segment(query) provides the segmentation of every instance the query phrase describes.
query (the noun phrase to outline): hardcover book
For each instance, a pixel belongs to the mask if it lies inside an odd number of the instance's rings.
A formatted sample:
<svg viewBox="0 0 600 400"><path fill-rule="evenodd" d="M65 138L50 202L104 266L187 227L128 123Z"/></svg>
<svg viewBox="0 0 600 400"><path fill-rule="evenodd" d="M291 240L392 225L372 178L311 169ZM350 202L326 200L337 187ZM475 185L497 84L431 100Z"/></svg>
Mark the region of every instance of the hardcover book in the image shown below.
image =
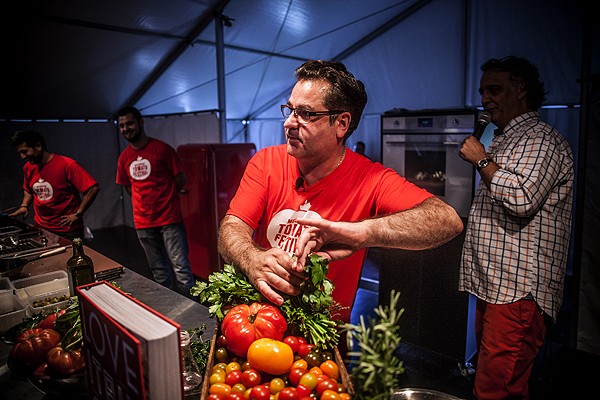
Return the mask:
<svg viewBox="0 0 600 400"><path fill-rule="evenodd" d="M104 399L146 399L155 400L184 398L181 349L180 344L180 326L107 282L101 281L77 288L82 325L89 392L93 398Z"/></svg>

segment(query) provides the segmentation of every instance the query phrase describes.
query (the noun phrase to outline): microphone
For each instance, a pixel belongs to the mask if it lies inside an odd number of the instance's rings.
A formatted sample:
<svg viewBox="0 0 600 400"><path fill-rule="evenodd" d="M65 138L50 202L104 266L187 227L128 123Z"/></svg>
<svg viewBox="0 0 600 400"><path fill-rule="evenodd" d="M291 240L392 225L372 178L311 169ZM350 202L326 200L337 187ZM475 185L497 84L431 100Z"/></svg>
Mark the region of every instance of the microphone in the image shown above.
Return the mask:
<svg viewBox="0 0 600 400"><path fill-rule="evenodd" d="M488 111L483 111L483 112L479 114L474 131L472 136L473 136L478 140L480 140L487 126L491 121L491 115Z"/></svg>
<svg viewBox="0 0 600 400"><path fill-rule="evenodd" d="M304 191L304 178L301 176L297 178L295 185L295 190L300 191L300 192Z"/></svg>

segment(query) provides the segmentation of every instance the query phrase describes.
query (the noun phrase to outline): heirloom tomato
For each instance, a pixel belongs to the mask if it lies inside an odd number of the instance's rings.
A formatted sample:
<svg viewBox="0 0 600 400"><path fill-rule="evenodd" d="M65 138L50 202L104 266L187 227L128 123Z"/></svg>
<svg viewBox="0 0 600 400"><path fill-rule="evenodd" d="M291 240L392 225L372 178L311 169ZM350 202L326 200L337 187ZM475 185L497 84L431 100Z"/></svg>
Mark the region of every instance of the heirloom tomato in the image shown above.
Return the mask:
<svg viewBox="0 0 600 400"><path fill-rule="evenodd" d="M71 375L77 372L84 370L85 366L85 360L81 349L82 348L70 351L64 351L59 345L49 351L46 358L47 360L48 367L52 375L66 376Z"/></svg>
<svg viewBox="0 0 600 400"><path fill-rule="evenodd" d="M248 361L252 368L265 372L272 375L279 375L288 371L294 360L294 356L290 347L283 342L267 338L261 338L252 343L247 352Z"/></svg>
<svg viewBox="0 0 600 400"><path fill-rule="evenodd" d="M15 344L8 357L18 365L30 367L39 365L45 361L47 353L59 343L60 339L60 334L51 329L34 328L26 330L17 337Z"/></svg>
<svg viewBox="0 0 600 400"><path fill-rule="evenodd" d="M268 338L280 341L283 339L283 335L287 328L287 324L284 318L278 309L273 306L262 303L253 303L250 305L244 304L236 306L229 311L222 322L221 329L226 339L227 349L238 356L245 358L249 347L256 340L262 338Z"/></svg>

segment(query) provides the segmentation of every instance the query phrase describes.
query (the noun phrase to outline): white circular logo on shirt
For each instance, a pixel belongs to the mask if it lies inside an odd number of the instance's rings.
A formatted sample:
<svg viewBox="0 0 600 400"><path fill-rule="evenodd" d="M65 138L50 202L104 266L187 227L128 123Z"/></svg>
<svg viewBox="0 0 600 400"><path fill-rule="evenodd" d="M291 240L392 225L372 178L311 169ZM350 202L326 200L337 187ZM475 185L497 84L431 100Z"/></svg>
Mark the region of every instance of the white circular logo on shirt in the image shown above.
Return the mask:
<svg viewBox="0 0 600 400"><path fill-rule="evenodd" d="M296 218L322 218L319 214L310 210L311 204L306 202L300 206L300 211L289 209L282 210L275 214L271 220L267 229L267 238L271 246L280 248L292 256L295 252L297 241L304 227L296 222Z"/></svg>
<svg viewBox="0 0 600 400"><path fill-rule="evenodd" d="M143 159L140 155L136 161L132 162L129 167L130 176L136 180L142 180L147 179L151 172L151 164L147 159Z"/></svg>
<svg viewBox="0 0 600 400"><path fill-rule="evenodd" d="M53 189L51 185L47 182L40 178L37 182L33 184L32 188L35 194L39 201L46 202L51 200L53 196Z"/></svg>

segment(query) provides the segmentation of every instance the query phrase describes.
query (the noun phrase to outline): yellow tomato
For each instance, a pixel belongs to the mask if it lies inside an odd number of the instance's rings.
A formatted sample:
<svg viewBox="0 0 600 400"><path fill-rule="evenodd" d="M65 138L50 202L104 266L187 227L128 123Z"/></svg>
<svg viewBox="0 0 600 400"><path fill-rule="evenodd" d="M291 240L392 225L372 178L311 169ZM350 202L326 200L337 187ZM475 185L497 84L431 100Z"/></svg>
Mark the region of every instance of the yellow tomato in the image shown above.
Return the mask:
<svg viewBox="0 0 600 400"><path fill-rule="evenodd" d="M252 368L274 375L280 375L288 372L294 360L293 350L288 345L282 342L268 338L261 338L252 343L248 350L247 359Z"/></svg>

